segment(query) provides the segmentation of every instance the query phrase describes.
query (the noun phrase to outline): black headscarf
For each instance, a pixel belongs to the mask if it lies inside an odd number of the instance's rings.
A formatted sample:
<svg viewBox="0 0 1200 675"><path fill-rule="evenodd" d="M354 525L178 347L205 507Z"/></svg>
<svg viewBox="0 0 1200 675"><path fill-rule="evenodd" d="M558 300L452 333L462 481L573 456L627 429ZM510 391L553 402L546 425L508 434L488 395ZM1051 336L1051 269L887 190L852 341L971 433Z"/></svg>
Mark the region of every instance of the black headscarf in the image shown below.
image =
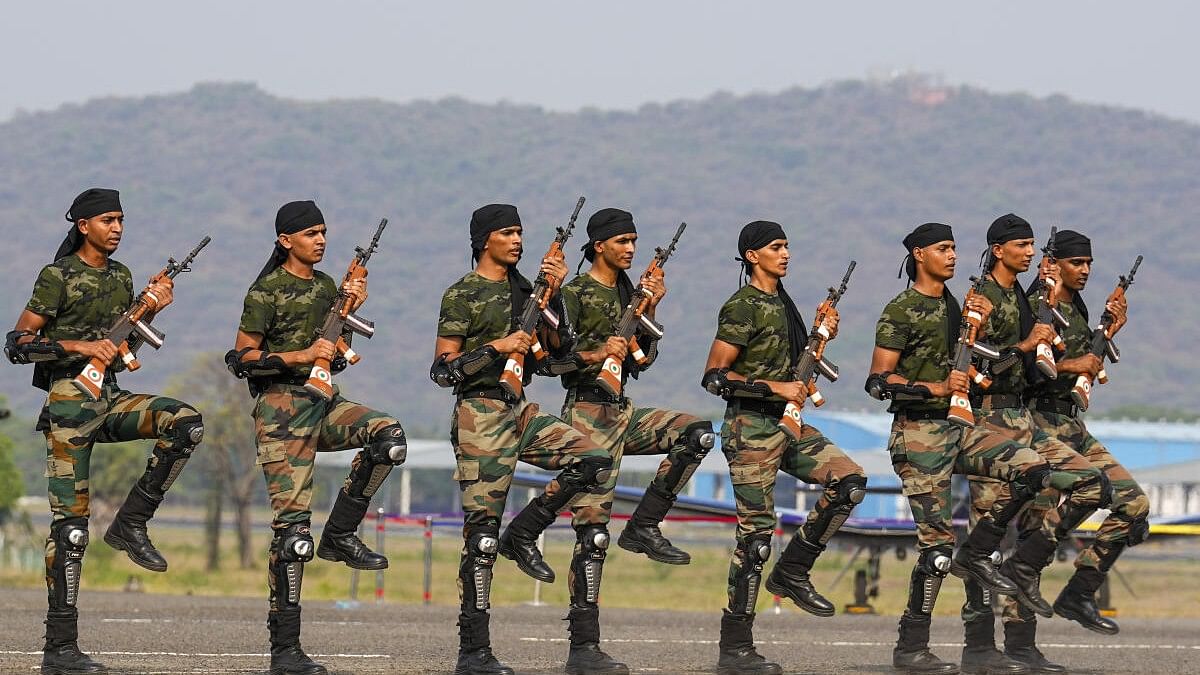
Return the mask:
<svg viewBox="0 0 1200 675"><path fill-rule="evenodd" d="M288 202L278 210L275 222L275 230L277 235L284 234L294 234L311 227L326 223L323 214L313 201L309 200ZM288 254L287 250L276 241L271 255L255 280L261 278L281 265L287 260Z"/></svg>
<svg viewBox="0 0 1200 675"><path fill-rule="evenodd" d="M1080 233L1072 230L1059 230L1056 235L1055 244L1057 260L1081 257L1093 258L1091 239ZM1090 319L1088 309L1080 292L1074 292L1072 300L1072 304L1087 323ZM1038 277L1030 286L1027 293L1032 294L1040 290L1043 282Z"/></svg>
<svg viewBox="0 0 1200 675"><path fill-rule="evenodd" d="M739 236L738 247L739 256L735 259L742 263L744 275L749 278L751 265L745 258L747 251L763 248L775 240L787 238L780 224L770 221L753 221L743 227ZM780 281L777 287L777 292L785 307L785 313L788 327L790 364L794 368L808 341L808 332L803 320L795 304Z"/></svg>
<svg viewBox="0 0 1200 675"><path fill-rule="evenodd" d="M923 248L942 241L954 241L952 228L944 224L931 222L922 224L905 236L902 242L906 252L902 268L911 283L916 278L916 263L911 251L916 248ZM961 326L961 306L950 290L948 285L944 285L942 297L946 310L947 352L952 355L958 340Z"/></svg>
<svg viewBox="0 0 1200 675"><path fill-rule="evenodd" d="M107 212L123 212L117 190L101 188L89 188L78 195L73 201L71 206L65 214L65 219L73 224L55 253L54 261L76 252L83 243L84 237L78 228L78 221L87 219Z"/></svg>
<svg viewBox="0 0 1200 675"><path fill-rule="evenodd" d="M489 236L492 232L521 224L519 214L515 206L507 204L489 204L474 210L470 223L470 236L473 262L478 260ZM507 269L507 278L510 286L511 306L510 311L511 325L515 330L524 302L532 292L533 284L519 272L515 264Z"/></svg>

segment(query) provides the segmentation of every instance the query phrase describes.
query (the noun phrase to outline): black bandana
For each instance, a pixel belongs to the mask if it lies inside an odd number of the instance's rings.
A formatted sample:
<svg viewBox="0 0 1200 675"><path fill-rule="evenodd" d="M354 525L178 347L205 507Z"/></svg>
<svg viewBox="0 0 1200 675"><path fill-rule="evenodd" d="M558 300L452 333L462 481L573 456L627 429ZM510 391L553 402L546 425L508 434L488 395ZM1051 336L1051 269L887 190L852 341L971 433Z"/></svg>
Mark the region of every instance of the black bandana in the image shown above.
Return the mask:
<svg viewBox="0 0 1200 675"><path fill-rule="evenodd" d="M911 252L915 248L922 248L943 241L954 241L953 233L950 226L931 222L920 225L907 235L902 241L904 247L907 253L902 264L902 269L910 281L915 281L916 273L916 265Z"/></svg>
<svg viewBox="0 0 1200 675"><path fill-rule="evenodd" d="M1010 213L996 219L989 228L987 232L987 245L1002 244L1013 240L1034 238L1034 233L1031 225L1025 219Z"/></svg>
<svg viewBox="0 0 1200 675"><path fill-rule="evenodd" d="M322 213L313 201L309 200L288 202L278 210L275 223L276 234L293 234L317 225L324 224L325 220ZM276 241L271 255L266 263L257 276L256 280L263 277L285 262L288 256L287 250Z"/></svg>
<svg viewBox="0 0 1200 675"><path fill-rule="evenodd" d="M1091 240L1081 233L1071 230L1058 230L1055 240L1055 253L1058 259L1064 259L1082 257L1092 258Z"/></svg>
<svg viewBox="0 0 1200 675"><path fill-rule="evenodd" d="M117 190L101 188L89 188L77 196L64 216L67 221L72 223L71 227L55 254L55 261L75 252L82 245L84 238L77 225L78 221L87 219L107 212L123 212Z"/></svg>
<svg viewBox="0 0 1200 675"><path fill-rule="evenodd" d="M745 258L746 253L766 246L775 240L787 238L780 224L772 221L754 221L744 226L739 235L738 245L739 257L735 259L742 263L745 276L750 276L750 264ZM808 341L808 333L802 317L780 280L777 289L778 294L785 307L789 338L789 353L791 366L795 367Z"/></svg>

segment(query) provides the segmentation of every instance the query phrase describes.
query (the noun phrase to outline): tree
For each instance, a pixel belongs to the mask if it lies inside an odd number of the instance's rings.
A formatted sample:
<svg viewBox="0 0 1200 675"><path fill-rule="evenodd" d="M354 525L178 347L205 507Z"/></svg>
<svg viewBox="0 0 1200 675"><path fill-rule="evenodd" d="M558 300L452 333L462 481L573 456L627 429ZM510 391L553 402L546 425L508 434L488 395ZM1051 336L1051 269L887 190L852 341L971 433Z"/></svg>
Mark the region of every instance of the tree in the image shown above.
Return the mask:
<svg viewBox="0 0 1200 675"><path fill-rule="evenodd" d="M20 473L13 460L13 443L6 435L0 434L0 526L7 521L13 507L23 493L23 483ZM0 404L4 403L0 398Z"/></svg>
<svg viewBox="0 0 1200 675"><path fill-rule="evenodd" d="M197 355L188 371L172 378L166 393L196 407L204 417L204 438L191 460L199 464L207 480L206 511L206 557L209 570L219 569L220 559L220 525L223 506L228 503L233 508L236 523L239 566L245 570L253 566L254 553L251 548L251 510L261 479L255 460L255 434L244 383L232 377L223 367L221 354L209 352Z"/></svg>

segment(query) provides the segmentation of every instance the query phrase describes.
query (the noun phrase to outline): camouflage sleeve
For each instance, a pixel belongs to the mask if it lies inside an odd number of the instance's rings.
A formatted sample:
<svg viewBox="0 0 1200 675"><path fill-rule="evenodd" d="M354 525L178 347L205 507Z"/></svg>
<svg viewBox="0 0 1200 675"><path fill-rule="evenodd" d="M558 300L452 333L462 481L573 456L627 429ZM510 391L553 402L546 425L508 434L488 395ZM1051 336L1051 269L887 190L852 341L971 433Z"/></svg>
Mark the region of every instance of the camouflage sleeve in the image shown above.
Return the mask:
<svg viewBox="0 0 1200 675"><path fill-rule="evenodd" d="M1002 320L1002 312L994 310L1002 305L1004 300L1000 288L994 283L990 283L989 279L980 285L980 294L987 298L993 306L993 312L989 315L988 320L981 328L981 333L980 337L997 334L1003 332L1003 326L998 322ZM1001 348L1009 345L992 345Z"/></svg>
<svg viewBox="0 0 1200 675"><path fill-rule="evenodd" d="M756 325L753 308L749 303L735 299L725 303L719 313L716 339L742 347L748 346L756 329Z"/></svg>
<svg viewBox="0 0 1200 675"><path fill-rule="evenodd" d="M275 303L271 293L256 284L250 288L245 298L243 311L239 326L239 330L246 333L266 334L274 317Z"/></svg>
<svg viewBox="0 0 1200 675"><path fill-rule="evenodd" d="M27 310L39 315L47 317L55 317L63 301L65 285L62 270L54 265L46 265L41 271L34 285L31 297L26 306Z"/></svg>
<svg viewBox="0 0 1200 675"><path fill-rule="evenodd" d="M455 287L451 287L444 293L441 303L438 322L438 337L467 337L470 321L470 308L467 302L462 298Z"/></svg>
<svg viewBox="0 0 1200 675"><path fill-rule="evenodd" d="M911 327L904 312L898 307L890 303L883 311L877 323L875 339L876 346L901 352L908 343L911 331Z"/></svg>

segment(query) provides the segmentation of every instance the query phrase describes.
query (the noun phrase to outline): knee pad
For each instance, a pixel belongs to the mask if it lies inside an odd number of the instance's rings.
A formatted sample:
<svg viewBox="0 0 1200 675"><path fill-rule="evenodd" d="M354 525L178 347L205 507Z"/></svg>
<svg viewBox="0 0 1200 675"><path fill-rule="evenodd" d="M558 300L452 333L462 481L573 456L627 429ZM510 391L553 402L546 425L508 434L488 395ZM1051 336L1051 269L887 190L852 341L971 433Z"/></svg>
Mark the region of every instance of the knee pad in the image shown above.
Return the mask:
<svg viewBox="0 0 1200 675"><path fill-rule="evenodd" d="M943 578L947 576L951 566L953 551L950 546L938 546L922 551L919 556L916 567L926 574Z"/></svg>
<svg viewBox="0 0 1200 675"><path fill-rule="evenodd" d="M190 453L203 439L204 431L202 416L198 413L181 417L176 419L169 433L172 447L184 452Z"/></svg>
<svg viewBox="0 0 1200 675"><path fill-rule="evenodd" d="M921 552L911 574L908 605L906 611L913 616L929 616L932 612L943 581L950 571L952 550L949 546L938 546Z"/></svg>
<svg viewBox="0 0 1200 675"><path fill-rule="evenodd" d="M564 483L564 489L568 484L577 491L593 487L602 482L601 473L611 469L614 460L609 456L588 456L583 458L578 462L564 470L561 482Z"/></svg>
<svg viewBox="0 0 1200 675"><path fill-rule="evenodd" d="M764 563L769 559L771 552L771 542L769 533L762 535L754 535L738 540L737 547L741 554L742 563L736 574L734 589L734 596L731 600L730 610L736 613L754 614Z"/></svg>
<svg viewBox="0 0 1200 675"><path fill-rule="evenodd" d="M1043 489L1049 485L1052 470L1048 464L1043 463L1031 469L1010 483L1013 500L1019 503L1023 503L1032 499Z"/></svg>
<svg viewBox="0 0 1200 675"><path fill-rule="evenodd" d="M311 535L310 524L307 522L290 525L282 530L276 530L272 547L280 560L284 562L307 562L313 560L314 550L314 541Z"/></svg>
<svg viewBox="0 0 1200 675"><path fill-rule="evenodd" d="M402 464L405 460L407 455L407 443L405 434L400 424L393 424L379 430L365 448L372 462L378 464L389 464L395 466Z"/></svg>
<svg viewBox="0 0 1200 675"><path fill-rule="evenodd" d="M467 553L460 571L460 580L463 586L463 605L478 611L487 611L490 607L490 594L492 583L493 569L499 544L498 539L499 527L482 526L471 529L466 540L466 549Z"/></svg>
<svg viewBox="0 0 1200 675"><path fill-rule="evenodd" d="M1145 516L1139 516L1130 520L1126 540L1126 544L1130 547L1135 546L1144 542L1149 538L1150 532L1150 524Z"/></svg>
<svg viewBox="0 0 1200 675"><path fill-rule="evenodd" d="M603 565L610 542L610 535L605 525L588 525L579 528L577 532L578 550L572 561L574 576L574 584L571 590L572 603L580 606L597 604L599 596Z"/></svg>
<svg viewBox="0 0 1200 675"><path fill-rule="evenodd" d="M698 459L703 459L716 443L716 435L710 421L705 420L689 424L684 433L687 440L687 446Z"/></svg>
<svg viewBox="0 0 1200 675"><path fill-rule="evenodd" d="M833 492L829 505L819 510L815 517L805 523L800 530L805 541L822 549L824 548L848 518L854 507L866 497L866 479L863 475L854 474L844 478L827 488L827 492Z"/></svg>
<svg viewBox="0 0 1200 675"><path fill-rule="evenodd" d="M664 483L673 496L690 478L711 449L715 446L716 436L709 421L699 421L688 425L684 430L680 438L685 443L684 448L677 453L671 462L671 466L664 478Z"/></svg>
<svg viewBox="0 0 1200 675"><path fill-rule="evenodd" d="M48 544L48 548L53 547L47 556L49 560L47 575L50 586L50 598L53 609L74 608L77 603L84 553L89 541L88 522L87 518L69 518L52 523Z"/></svg>
<svg viewBox="0 0 1200 675"><path fill-rule="evenodd" d="M308 521L289 525L283 529L275 531L271 546L271 558L269 569L272 587L272 608L277 610L299 608L301 594L304 562L312 561L315 549Z"/></svg>
<svg viewBox="0 0 1200 675"><path fill-rule="evenodd" d="M861 475L853 474L839 481L835 487L837 495L834 501L835 504L842 505L856 505L862 502L867 494L866 488L867 482L867 478Z"/></svg>

